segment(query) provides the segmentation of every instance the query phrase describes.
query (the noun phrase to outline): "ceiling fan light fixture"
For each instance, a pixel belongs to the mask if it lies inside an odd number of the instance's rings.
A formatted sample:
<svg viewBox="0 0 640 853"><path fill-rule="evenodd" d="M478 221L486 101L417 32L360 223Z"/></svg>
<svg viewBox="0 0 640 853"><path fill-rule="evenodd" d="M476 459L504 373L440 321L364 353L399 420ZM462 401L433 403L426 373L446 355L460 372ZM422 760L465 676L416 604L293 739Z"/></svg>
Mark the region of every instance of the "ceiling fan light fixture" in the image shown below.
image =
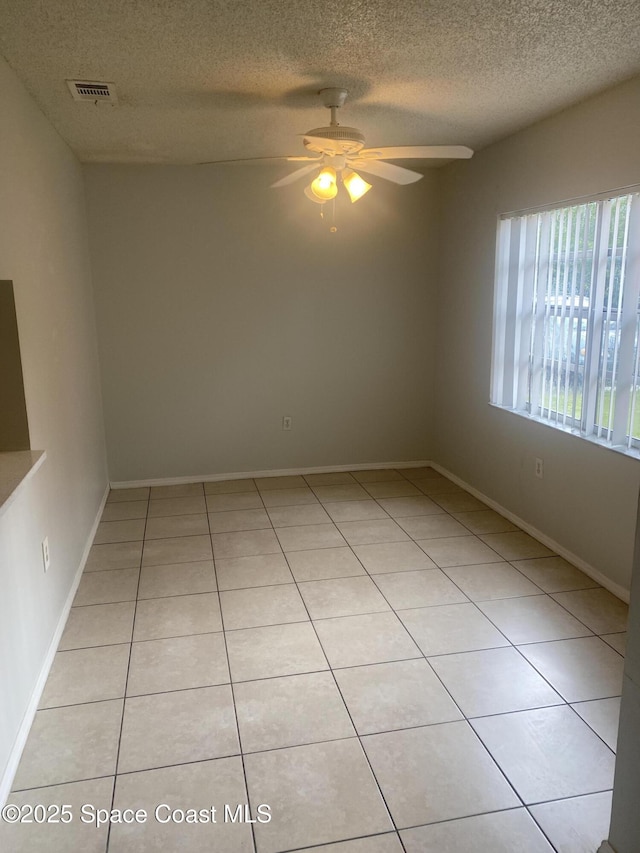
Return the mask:
<svg viewBox="0 0 640 853"><path fill-rule="evenodd" d="M311 182L310 187L313 194L320 200L326 201L336 197L338 189L337 182L337 175L335 169L330 166L324 166L316 178Z"/></svg>
<svg viewBox="0 0 640 853"><path fill-rule="evenodd" d="M343 183L350 197L352 204L361 198L371 189L372 185L367 182L358 174L352 170L348 169L343 171L342 177Z"/></svg>
<svg viewBox="0 0 640 853"><path fill-rule="evenodd" d="M313 191L312 186L310 183L304 190L305 196L315 203L322 205L326 203L327 199L319 198Z"/></svg>

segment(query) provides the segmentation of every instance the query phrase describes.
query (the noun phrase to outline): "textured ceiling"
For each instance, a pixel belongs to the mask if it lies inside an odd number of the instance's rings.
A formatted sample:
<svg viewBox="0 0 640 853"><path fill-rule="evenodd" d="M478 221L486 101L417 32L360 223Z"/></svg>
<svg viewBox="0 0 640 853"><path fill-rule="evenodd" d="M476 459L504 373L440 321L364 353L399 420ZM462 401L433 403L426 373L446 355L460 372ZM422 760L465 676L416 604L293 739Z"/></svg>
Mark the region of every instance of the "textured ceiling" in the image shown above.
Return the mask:
<svg viewBox="0 0 640 853"><path fill-rule="evenodd" d="M329 121L315 94L321 86L346 86L351 94L338 120L363 130L369 145L464 144L477 149L555 111L640 72L640 3L633 0L355 0L332 4L320 0L52 0L4 0L0 7L0 51L82 161L183 163L303 153L298 134ZM74 103L64 82L69 77L115 82L120 105Z"/></svg>

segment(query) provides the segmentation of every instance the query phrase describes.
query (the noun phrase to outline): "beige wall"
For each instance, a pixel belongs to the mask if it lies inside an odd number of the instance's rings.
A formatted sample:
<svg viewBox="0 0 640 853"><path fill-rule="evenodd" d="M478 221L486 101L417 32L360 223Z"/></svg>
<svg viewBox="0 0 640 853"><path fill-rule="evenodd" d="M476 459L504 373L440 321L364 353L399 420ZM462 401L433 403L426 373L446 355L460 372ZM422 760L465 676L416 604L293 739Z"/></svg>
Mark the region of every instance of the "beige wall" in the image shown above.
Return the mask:
<svg viewBox="0 0 640 853"><path fill-rule="evenodd" d="M265 167L163 167L85 166L110 472L112 482L248 471L420 459L429 458L434 347L434 267L436 244L436 215L433 173L415 185L404 187L377 185L361 202L338 209L338 233L330 234L319 218L319 209L302 196L303 183L274 191L267 186L284 171ZM282 415L293 417L292 432L281 430Z"/></svg>
<svg viewBox="0 0 640 853"><path fill-rule="evenodd" d="M8 66L0 59L0 102L2 106L2 129L0 137L0 279L13 280L27 408L32 447L47 451L46 461L7 509L0 513L0 801L2 797L2 779L80 563L107 483L94 313L87 242L82 178L79 163L42 115ZM52 566L45 576L39 543L48 534Z"/></svg>
<svg viewBox="0 0 640 853"><path fill-rule="evenodd" d="M476 154L471 161L453 165L441 171L441 242L438 317L438 353L434 458L449 470L574 553L622 587L629 589L640 469L638 461L488 405L489 396L496 222L498 214L640 183L640 79L633 80L540 123ZM536 456L544 459L544 480L536 480L533 467Z"/></svg>

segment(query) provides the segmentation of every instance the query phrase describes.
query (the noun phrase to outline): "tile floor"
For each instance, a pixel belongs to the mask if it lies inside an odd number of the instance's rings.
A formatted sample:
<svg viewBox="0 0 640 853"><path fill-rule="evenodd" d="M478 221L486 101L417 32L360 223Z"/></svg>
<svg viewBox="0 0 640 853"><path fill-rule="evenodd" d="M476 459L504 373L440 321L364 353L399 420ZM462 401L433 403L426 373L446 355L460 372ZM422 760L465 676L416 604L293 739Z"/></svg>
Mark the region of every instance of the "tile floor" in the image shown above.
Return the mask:
<svg viewBox="0 0 640 853"><path fill-rule="evenodd" d="M0 848L16 853L178 851L292 851L310 847L326 853L469 853L594 853L608 829L627 607L571 565L430 468L321 474L115 491L111 493L15 779L12 804L70 804L71 824L0 825ZM245 806L270 805L272 821L252 823L224 819L224 806ZM147 822L90 823L97 809L146 809ZM179 810L209 810L216 806L216 822L190 822Z"/></svg>

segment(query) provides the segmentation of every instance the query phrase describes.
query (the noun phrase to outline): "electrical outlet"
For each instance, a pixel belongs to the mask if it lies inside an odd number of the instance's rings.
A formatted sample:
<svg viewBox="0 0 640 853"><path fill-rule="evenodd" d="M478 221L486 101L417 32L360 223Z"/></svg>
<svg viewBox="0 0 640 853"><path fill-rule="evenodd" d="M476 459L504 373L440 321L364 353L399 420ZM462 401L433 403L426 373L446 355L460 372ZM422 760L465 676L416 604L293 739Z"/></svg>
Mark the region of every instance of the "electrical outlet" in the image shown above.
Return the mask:
<svg viewBox="0 0 640 853"><path fill-rule="evenodd" d="M543 479L543 460L540 458L535 458L535 476L540 479Z"/></svg>
<svg viewBox="0 0 640 853"><path fill-rule="evenodd" d="M282 429L287 431L292 429L292 417L290 416L283 416L282 421Z"/></svg>
<svg viewBox="0 0 640 853"><path fill-rule="evenodd" d="M50 557L48 537L45 537L42 542L42 556L43 560L44 572L46 573L50 567Z"/></svg>

